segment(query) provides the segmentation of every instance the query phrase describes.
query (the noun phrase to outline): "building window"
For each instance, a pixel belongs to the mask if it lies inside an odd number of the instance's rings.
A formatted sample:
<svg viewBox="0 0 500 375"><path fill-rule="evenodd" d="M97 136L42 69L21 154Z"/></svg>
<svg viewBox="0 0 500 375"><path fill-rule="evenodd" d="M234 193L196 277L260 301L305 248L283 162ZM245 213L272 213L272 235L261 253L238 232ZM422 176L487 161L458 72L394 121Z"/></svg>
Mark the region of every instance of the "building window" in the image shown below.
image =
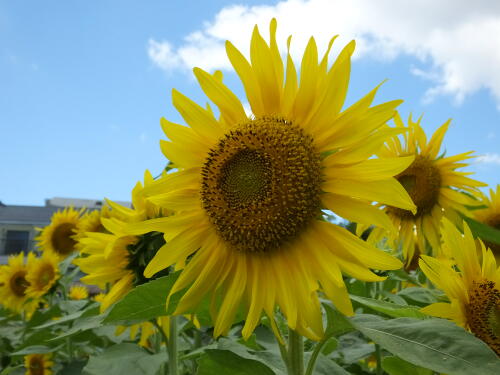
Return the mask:
<svg viewBox="0 0 500 375"><path fill-rule="evenodd" d="M3 253L7 255L11 254L15 254L19 253L23 251L27 252L29 245L29 238L30 234L29 231L7 230L6 234L4 250Z"/></svg>

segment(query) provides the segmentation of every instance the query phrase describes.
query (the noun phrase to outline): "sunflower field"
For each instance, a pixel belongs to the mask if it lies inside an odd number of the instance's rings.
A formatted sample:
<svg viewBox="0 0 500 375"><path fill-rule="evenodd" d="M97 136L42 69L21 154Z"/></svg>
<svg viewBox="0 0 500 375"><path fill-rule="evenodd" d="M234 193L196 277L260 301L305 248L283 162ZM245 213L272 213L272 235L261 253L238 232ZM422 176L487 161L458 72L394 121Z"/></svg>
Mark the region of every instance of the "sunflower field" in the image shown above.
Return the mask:
<svg viewBox="0 0 500 375"><path fill-rule="evenodd" d="M251 39L249 60L227 40L226 54L247 93L242 101L224 83L222 73L194 68L194 76L210 104L198 104L173 88L173 105L185 121L183 125L160 119L166 139L159 141L168 166L157 176L147 171L131 192L131 207L108 200L101 210L77 210L70 206L55 213L49 226L40 229L36 252L12 256L0 269L0 375L84 374L89 375L308 375L381 374L398 375L500 375L500 196L500 185L490 188L469 176L467 165L475 156L468 149L457 155L445 154L444 140L450 121L441 125L434 134L425 134L419 118L397 112L401 99L373 105L379 85L348 108L344 108L355 41L347 44L333 61L328 59L335 36L321 56L312 37L297 65L289 52L282 57L276 39L277 21L272 19L265 39L256 26ZM251 115L243 106L248 100Z"/></svg>

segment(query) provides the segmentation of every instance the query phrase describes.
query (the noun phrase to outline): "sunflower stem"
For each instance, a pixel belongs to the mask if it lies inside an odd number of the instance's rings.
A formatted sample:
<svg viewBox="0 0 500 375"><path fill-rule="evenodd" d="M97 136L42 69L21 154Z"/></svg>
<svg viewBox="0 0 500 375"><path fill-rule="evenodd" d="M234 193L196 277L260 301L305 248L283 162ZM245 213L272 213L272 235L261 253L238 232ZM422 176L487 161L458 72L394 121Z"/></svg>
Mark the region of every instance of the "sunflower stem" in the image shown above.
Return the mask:
<svg viewBox="0 0 500 375"><path fill-rule="evenodd" d="M170 319L169 332L169 336L167 346L167 350L169 358L168 367L169 371L169 375L178 375L178 355L177 351L178 335L178 327L177 316L171 316Z"/></svg>
<svg viewBox="0 0 500 375"><path fill-rule="evenodd" d="M379 375L383 375L382 364L381 347L377 344L375 344L375 352L377 364L376 370L376 374Z"/></svg>
<svg viewBox="0 0 500 375"><path fill-rule="evenodd" d="M288 351L289 375L304 375L304 361L303 356L304 352L303 343L303 337L294 330L290 329L288 339Z"/></svg>
<svg viewBox="0 0 500 375"><path fill-rule="evenodd" d="M325 344L331 336L328 336L323 339L316 344L313 351L311 356L307 365L307 369L306 370L305 375L313 375L313 373L317 359L321 351Z"/></svg>

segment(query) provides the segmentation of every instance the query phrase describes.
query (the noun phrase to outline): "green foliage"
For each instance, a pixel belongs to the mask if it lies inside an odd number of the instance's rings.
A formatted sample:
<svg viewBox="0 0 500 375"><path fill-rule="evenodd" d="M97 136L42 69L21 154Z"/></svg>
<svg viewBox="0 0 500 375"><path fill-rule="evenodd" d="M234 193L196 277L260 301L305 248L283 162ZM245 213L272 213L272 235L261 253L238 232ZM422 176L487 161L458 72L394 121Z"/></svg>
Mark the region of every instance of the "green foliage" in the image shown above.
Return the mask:
<svg viewBox="0 0 500 375"><path fill-rule="evenodd" d="M486 241L497 244L500 244L500 230L482 223L475 220L469 217L462 216L467 223L472 232L475 237L478 237L484 241Z"/></svg>
<svg viewBox="0 0 500 375"><path fill-rule="evenodd" d="M84 367L82 375L122 375L126 374L143 375L154 375L159 373L166 355L165 353L160 353L152 355L137 345L129 343L124 343L112 346L107 349L101 354L90 357L88 364Z"/></svg>
<svg viewBox="0 0 500 375"><path fill-rule="evenodd" d="M209 349L208 348L198 361L199 366L198 375L253 375L257 374L262 375L275 375L275 373L266 365L259 361L242 357L229 350Z"/></svg>
<svg viewBox="0 0 500 375"><path fill-rule="evenodd" d="M172 287L179 276L179 271L138 286L130 291L124 298L112 307L108 315L103 322L107 324L114 323L114 324L135 321L146 321L158 317L167 315L166 304L167 297Z"/></svg>
<svg viewBox="0 0 500 375"><path fill-rule="evenodd" d="M359 315L349 319L354 327L383 348L397 356L415 365L452 375L465 375L475 373L485 375L492 375L500 373L500 362L494 352L483 342L449 321L434 318L423 320L404 318L385 320L379 317L371 315Z"/></svg>

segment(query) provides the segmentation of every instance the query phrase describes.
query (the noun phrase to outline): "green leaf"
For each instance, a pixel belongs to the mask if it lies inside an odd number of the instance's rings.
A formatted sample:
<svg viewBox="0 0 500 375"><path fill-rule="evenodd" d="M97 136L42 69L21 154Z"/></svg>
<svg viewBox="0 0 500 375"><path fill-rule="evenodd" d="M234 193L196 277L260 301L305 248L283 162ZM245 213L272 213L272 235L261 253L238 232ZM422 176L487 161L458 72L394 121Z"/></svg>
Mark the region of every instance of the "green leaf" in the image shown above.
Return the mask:
<svg viewBox="0 0 500 375"><path fill-rule="evenodd" d="M24 365L17 365L15 366L9 366L3 369L0 373L0 375L8 375L15 371L24 367Z"/></svg>
<svg viewBox="0 0 500 375"><path fill-rule="evenodd" d="M314 375L350 375L349 372L332 360L320 354L317 360L314 371Z"/></svg>
<svg viewBox="0 0 500 375"><path fill-rule="evenodd" d="M328 302L321 303L326 311L327 325L325 332L325 336L339 336L346 333L354 330L353 326L347 317L346 317L336 309Z"/></svg>
<svg viewBox="0 0 500 375"><path fill-rule="evenodd" d="M393 356L383 358L382 363L382 368L390 375L406 375L410 374L415 375L433 375L433 371L422 367L417 366L400 358Z"/></svg>
<svg viewBox="0 0 500 375"><path fill-rule="evenodd" d="M351 300L355 301L371 309L382 313L395 318L402 317L408 317L420 319L425 319L429 317L419 311L419 307L413 306L407 306L397 305L397 304L379 300L351 295Z"/></svg>
<svg viewBox="0 0 500 375"><path fill-rule="evenodd" d="M166 353L160 353L151 355L142 348L135 344L125 343L112 346L105 350L104 352L97 356L90 357L88 363L83 370L83 374L88 375L122 375L126 374L143 375L154 375L159 371L161 366L166 361Z"/></svg>
<svg viewBox="0 0 500 375"><path fill-rule="evenodd" d="M475 237L478 237L484 241L493 242L491 243L500 244L500 230L477 221L469 217L462 216L467 223L472 232Z"/></svg>
<svg viewBox="0 0 500 375"><path fill-rule="evenodd" d="M426 305L434 303L439 301L439 300L434 292L426 288L416 287L408 287L410 288L405 288L398 292L397 295L418 303L422 305Z"/></svg>
<svg viewBox="0 0 500 375"><path fill-rule="evenodd" d="M113 306L103 323L114 323L128 321L143 321L150 320L157 317L167 315L166 304L167 297L172 287L181 272L177 272L151 281L145 284L140 285L131 290L124 298Z"/></svg>
<svg viewBox="0 0 500 375"><path fill-rule="evenodd" d="M59 319L50 321L34 328L37 330L47 328L49 327L66 323L73 321L81 317L91 316L99 313L99 308L98 304L92 303L87 306L84 310L77 311L71 314L64 316Z"/></svg>
<svg viewBox="0 0 500 375"><path fill-rule="evenodd" d="M74 335L91 329L100 327L104 318L104 315L97 315L95 316L83 317L75 322L69 330L65 331L60 335L51 339L50 341L54 340L58 340L64 338L69 337Z"/></svg>
<svg viewBox="0 0 500 375"><path fill-rule="evenodd" d="M321 353L325 355L328 355L337 349L339 342L338 344L338 340L334 337L331 337L323 344L323 348L321 349Z"/></svg>
<svg viewBox="0 0 500 375"><path fill-rule="evenodd" d="M31 346L26 347L23 349L15 352L11 354L13 356L17 356L33 354L42 354L51 353L56 351L62 347L64 345L55 346L57 347L52 347L41 345L33 345Z"/></svg>
<svg viewBox="0 0 500 375"><path fill-rule="evenodd" d="M257 374L262 375L276 375L269 367L258 361L245 358L242 357L229 350L210 349L205 351L205 353L198 361L199 367L197 375L253 375Z"/></svg>
<svg viewBox="0 0 500 375"><path fill-rule="evenodd" d="M86 360L84 361L75 361L68 363L66 363L62 369L56 374L58 375L74 375L81 374L83 369L87 362Z"/></svg>
<svg viewBox="0 0 500 375"><path fill-rule="evenodd" d="M397 356L415 365L427 368L450 375L468 375L472 374L495 375L500 373L500 362L494 352L483 342L453 323L442 319L434 319L419 320L408 318L401 318L389 320L385 320L377 316L369 315L359 315L350 319L353 325L366 336L385 349Z"/></svg>

